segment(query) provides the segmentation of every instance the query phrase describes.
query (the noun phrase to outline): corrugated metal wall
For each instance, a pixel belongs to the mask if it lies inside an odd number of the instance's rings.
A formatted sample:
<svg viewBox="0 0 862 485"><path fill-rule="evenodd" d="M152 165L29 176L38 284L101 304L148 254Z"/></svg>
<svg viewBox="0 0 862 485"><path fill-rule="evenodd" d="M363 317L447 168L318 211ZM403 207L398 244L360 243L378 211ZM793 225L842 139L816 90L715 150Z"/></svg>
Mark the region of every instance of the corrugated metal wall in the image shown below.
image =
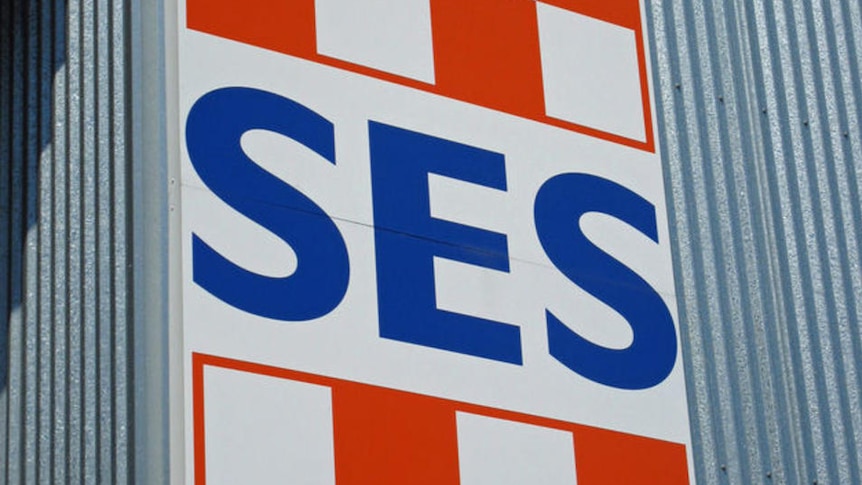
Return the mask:
<svg viewBox="0 0 862 485"><path fill-rule="evenodd" d="M0 254L0 484L39 483L127 483L130 472L130 383L129 185L127 31L126 2L107 0L3 0L0 4Z"/></svg>
<svg viewBox="0 0 862 485"><path fill-rule="evenodd" d="M691 409L697 475L701 484L742 484L763 483L861 485L862 454L862 342L860 324L862 313L862 211L859 204L862 179L862 69L862 6L857 0L652 0L650 10L653 33L654 69L660 82L655 93L660 104L661 142L665 154L672 232Z"/></svg>
<svg viewBox="0 0 862 485"><path fill-rule="evenodd" d="M666 161L683 338L690 389L697 475L700 484L862 484L862 264L862 209L859 202L862 177L862 5L851 0L651 0L650 12L661 138ZM5 0L0 3L0 401L0 483L125 483L132 477L132 410L147 392L141 385L132 404L132 309L164 293L163 265L141 277L153 291L132 293L132 226L145 230L149 220L134 221L128 207L148 203L158 225L161 204L150 204L140 192L132 199L133 148L129 141L135 92L163 92L140 80L165 59L158 52L138 53L129 38L137 27L142 39L155 25L137 25L133 16L151 8L118 0ZM165 370L151 363L150 389L158 387ZM157 427L149 445L157 449L165 438ZM151 252L166 251L156 237ZM163 119L141 129L157 129ZM128 67L135 55L140 67Z"/></svg>

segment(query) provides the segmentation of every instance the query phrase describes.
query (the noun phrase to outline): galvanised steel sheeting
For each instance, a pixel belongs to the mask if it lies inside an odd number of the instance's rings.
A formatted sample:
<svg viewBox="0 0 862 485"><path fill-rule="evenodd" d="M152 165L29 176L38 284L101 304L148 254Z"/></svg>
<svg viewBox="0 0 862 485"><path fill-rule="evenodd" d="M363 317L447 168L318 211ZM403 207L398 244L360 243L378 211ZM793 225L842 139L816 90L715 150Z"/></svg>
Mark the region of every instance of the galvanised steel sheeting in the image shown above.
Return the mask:
<svg viewBox="0 0 862 485"><path fill-rule="evenodd" d="M127 2L107 0L6 0L0 3L0 260L0 484L39 483L125 483L130 476L130 321L128 120Z"/></svg>
<svg viewBox="0 0 862 485"><path fill-rule="evenodd" d="M660 137L666 160L681 323L685 350L697 473L700 484L737 483L862 484L862 400L860 323L862 296L860 181L862 174L862 131L859 120L862 103L862 4L846 0L652 1L650 13L654 33L655 71L659 77Z"/></svg>

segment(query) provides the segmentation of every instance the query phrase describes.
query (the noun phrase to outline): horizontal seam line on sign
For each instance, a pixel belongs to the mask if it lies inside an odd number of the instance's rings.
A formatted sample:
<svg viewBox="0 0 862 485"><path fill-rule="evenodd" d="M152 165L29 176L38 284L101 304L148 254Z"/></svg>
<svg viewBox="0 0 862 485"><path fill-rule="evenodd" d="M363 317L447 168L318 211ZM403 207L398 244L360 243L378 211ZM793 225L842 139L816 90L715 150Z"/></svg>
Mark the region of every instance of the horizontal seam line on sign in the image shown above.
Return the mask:
<svg viewBox="0 0 862 485"><path fill-rule="evenodd" d="M421 236L385 227L375 226L371 224L342 217L332 216L324 212L315 212L303 210L290 206L283 206L259 199L251 199L256 202L280 209L322 217L328 217L334 220L367 228L373 231L382 231L424 241L437 243L456 248L465 248L479 254L494 256L503 256L502 253L489 252L470 246L460 246L449 242ZM508 260L526 264L558 272L561 271L556 266L517 257L510 254L506 256ZM619 284L610 279L590 276L589 280L613 283L618 287L637 290L637 288L626 284ZM676 299L676 292L661 291L650 286L658 295ZM182 183L182 187L206 193L213 193L207 189ZM473 266L502 273L506 272L468 263L464 263ZM482 230L506 236L508 242L508 235L494 231L476 228ZM473 227L447 220L433 218L441 221L450 222L468 227ZM234 212L241 213L226 203L224 204ZM586 292L581 286L571 281L571 284ZM272 233L269 229L264 228L267 232ZM441 258L457 262L461 261ZM644 278L638 274L639 277Z"/></svg>

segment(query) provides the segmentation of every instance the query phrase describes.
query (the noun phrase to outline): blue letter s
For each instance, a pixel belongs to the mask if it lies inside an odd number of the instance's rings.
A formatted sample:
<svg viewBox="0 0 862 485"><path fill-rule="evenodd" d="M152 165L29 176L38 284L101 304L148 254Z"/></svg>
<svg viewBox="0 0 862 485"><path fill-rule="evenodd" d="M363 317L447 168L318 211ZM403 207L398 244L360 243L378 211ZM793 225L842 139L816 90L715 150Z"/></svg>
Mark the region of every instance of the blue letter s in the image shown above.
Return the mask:
<svg viewBox="0 0 862 485"><path fill-rule="evenodd" d="M630 269L592 244L579 229L579 218L587 212L600 212L622 220L654 241L658 241L654 206L633 192L609 180L585 174L562 174L549 179L539 190L534 207L536 227L542 246L554 265L574 283L618 312L631 326L634 336L633 342L627 349L617 350L599 346L574 333L552 314L547 311L547 327L550 353L568 368L589 379L606 385L624 389L645 389L661 383L673 369L677 353L677 343L674 322L662 298L648 283Z"/></svg>
<svg viewBox="0 0 862 485"><path fill-rule="evenodd" d="M240 141L243 134L254 129L268 130L287 136L312 150L331 163L335 163L333 125L323 117L296 102L269 92L248 88L233 87L212 91L199 99L189 112L186 128L187 148L192 165L210 190L231 207L267 229L291 246L298 259L296 271L288 277L269 277L251 272L227 260L197 236L193 235L192 260L194 281L214 296L239 309L264 317L289 321L309 320L325 315L338 305L346 292L349 276L348 254L342 237L331 218L315 203L297 190L255 164L242 150Z"/></svg>

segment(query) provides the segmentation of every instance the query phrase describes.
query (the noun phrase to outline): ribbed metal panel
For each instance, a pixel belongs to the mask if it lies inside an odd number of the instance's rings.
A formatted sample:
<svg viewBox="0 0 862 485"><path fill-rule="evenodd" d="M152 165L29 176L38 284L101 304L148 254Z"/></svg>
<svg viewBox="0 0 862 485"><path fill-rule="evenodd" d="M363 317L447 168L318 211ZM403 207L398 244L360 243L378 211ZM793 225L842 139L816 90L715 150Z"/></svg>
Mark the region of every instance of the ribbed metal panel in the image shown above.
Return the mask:
<svg viewBox="0 0 862 485"><path fill-rule="evenodd" d="M661 142L665 157L672 233L695 448L695 465L700 484L862 484L862 398L860 321L862 317L862 211L859 204L862 179L862 69L862 4L847 0L651 0L649 15L652 26Z"/></svg>
<svg viewBox="0 0 862 485"><path fill-rule="evenodd" d="M5 0L0 3L0 253L0 443L0 484L128 483L130 472L130 342L128 115L126 2L109 0Z"/></svg>

